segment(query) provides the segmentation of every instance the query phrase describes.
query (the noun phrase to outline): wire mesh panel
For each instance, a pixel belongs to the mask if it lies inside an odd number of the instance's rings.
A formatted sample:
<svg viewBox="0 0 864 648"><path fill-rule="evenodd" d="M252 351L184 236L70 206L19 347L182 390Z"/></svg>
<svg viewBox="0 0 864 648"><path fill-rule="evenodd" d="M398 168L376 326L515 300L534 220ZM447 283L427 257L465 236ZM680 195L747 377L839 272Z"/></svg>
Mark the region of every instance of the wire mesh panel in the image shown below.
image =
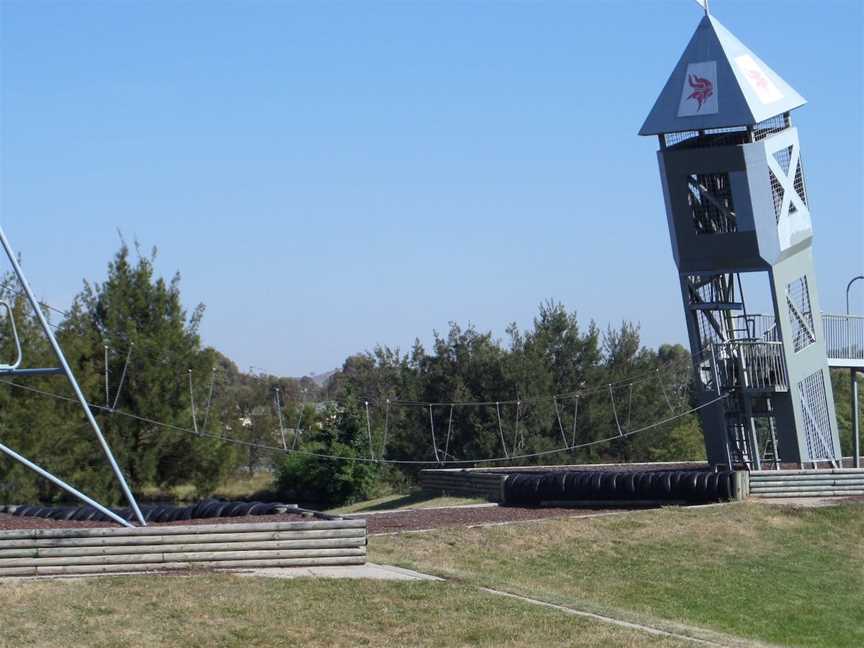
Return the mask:
<svg viewBox="0 0 864 648"><path fill-rule="evenodd" d="M788 176L790 167L793 147L791 145L774 152L773 156L780 166L784 173Z"/></svg>
<svg viewBox="0 0 864 648"><path fill-rule="evenodd" d="M666 147L672 147L699 136L698 131L683 131L681 132L667 133L663 135Z"/></svg>
<svg viewBox="0 0 864 648"><path fill-rule="evenodd" d="M760 141L785 130L791 126L791 122L789 112L773 117L758 123L753 128L753 137L754 141Z"/></svg>
<svg viewBox="0 0 864 648"><path fill-rule="evenodd" d="M729 176L724 172L714 174L692 174L688 176L688 201L691 217L698 234L711 234L735 232L737 228Z"/></svg>
<svg viewBox="0 0 864 648"><path fill-rule="evenodd" d="M832 432L823 372L819 370L801 380L798 384L804 422L804 429L809 459L814 460L833 460L835 456L832 439Z"/></svg>
<svg viewBox="0 0 864 648"><path fill-rule="evenodd" d="M795 192L797 193L804 205L808 205L803 174L803 163L799 156L793 184Z"/></svg>
<svg viewBox="0 0 864 648"><path fill-rule="evenodd" d="M792 327L792 339L795 352L799 352L815 342L815 331L808 287L807 276L802 276L786 286L786 297L788 314Z"/></svg>
<svg viewBox="0 0 864 648"><path fill-rule="evenodd" d="M776 221L778 224L782 213L782 208L784 193L783 187L775 175L774 172L769 169L768 173L770 178L773 203Z"/></svg>

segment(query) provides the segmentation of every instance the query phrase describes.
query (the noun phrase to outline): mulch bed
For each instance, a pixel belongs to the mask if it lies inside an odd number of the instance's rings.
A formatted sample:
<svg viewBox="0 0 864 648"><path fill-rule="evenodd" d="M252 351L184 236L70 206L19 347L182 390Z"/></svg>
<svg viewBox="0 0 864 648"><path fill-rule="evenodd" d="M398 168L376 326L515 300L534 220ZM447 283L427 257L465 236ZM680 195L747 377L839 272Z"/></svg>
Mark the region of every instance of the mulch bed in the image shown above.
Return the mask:
<svg viewBox="0 0 864 648"><path fill-rule="evenodd" d="M504 522L509 522L581 515L608 509L538 508L494 506L490 507L461 507L383 512L367 515L351 515L348 519L367 518L368 533L381 533L438 528L447 528ZM0 530L27 529L116 527L113 523L96 521L68 521L16 516L0 513ZM312 520L317 518L305 518L296 514L272 514L272 515L198 519L163 523L153 523L149 525L153 527L214 524L292 522Z"/></svg>
<svg viewBox="0 0 864 648"><path fill-rule="evenodd" d="M368 532L372 534L438 528L449 528L488 524L536 520L549 518L578 516L621 509L557 508L533 508L509 506L498 506L494 507L458 507L443 509L423 509L378 513L367 517Z"/></svg>
<svg viewBox="0 0 864 648"><path fill-rule="evenodd" d="M33 517L15 516L8 514L0 513L0 530L35 529L74 528L103 528L118 527L116 523L103 521L75 521L57 520ZM255 516L244 516L217 518L200 518L189 520L180 520L172 522L154 523L148 523L149 527L202 525L215 524L294 522L312 521L319 518L306 518L298 514L286 513Z"/></svg>

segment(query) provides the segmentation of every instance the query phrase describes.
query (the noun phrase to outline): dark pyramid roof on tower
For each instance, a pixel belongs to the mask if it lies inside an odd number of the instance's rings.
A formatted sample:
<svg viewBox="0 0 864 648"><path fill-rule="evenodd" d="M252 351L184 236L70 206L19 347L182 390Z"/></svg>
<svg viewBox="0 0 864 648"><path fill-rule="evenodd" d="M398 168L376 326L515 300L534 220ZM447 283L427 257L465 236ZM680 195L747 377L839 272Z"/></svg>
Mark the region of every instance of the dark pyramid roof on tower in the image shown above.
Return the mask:
<svg viewBox="0 0 864 648"><path fill-rule="evenodd" d="M693 36L639 132L640 136L673 132L752 125L799 107L807 102L799 94L711 15L706 15L700 22Z"/></svg>

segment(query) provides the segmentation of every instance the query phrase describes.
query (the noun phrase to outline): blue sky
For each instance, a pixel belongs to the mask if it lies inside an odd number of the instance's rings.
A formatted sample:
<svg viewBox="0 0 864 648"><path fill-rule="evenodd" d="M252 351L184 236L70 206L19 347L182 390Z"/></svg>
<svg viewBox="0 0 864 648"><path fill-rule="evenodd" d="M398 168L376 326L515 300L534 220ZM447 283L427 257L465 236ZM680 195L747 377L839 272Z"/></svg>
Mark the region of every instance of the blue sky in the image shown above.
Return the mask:
<svg viewBox="0 0 864 648"><path fill-rule="evenodd" d="M635 135L701 17L693 0L618 2L121 2L60 2L4 0L0 4L0 219L41 297L64 308L81 288L82 277L99 280L119 242L117 232L160 250L158 269L167 276L180 269L187 304L206 303L203 338L239 363L293 376L338 367L346 355L383 343L408 349L416 335L426 342L452 320L501 334L510 320L528 328L541 300L553 298L604 326L627 318L640 323L646 345L686 339L656 165L656 140ZM824 310L840 311L847 278L864 270L862 84L864 4L857 0L713 0L718 19L810 101L796 112L814 221L817 272ZM864 287L858 287L857 308L864 311Z"/></svg>

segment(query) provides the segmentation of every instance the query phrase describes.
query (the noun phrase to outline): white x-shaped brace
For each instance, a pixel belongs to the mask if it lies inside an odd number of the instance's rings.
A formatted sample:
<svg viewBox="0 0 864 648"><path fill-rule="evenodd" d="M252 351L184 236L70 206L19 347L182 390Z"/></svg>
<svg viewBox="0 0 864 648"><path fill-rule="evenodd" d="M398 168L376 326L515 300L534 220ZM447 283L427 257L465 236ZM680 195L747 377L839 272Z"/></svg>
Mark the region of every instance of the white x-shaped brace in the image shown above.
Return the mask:
<svg viewBox="0 0 864 648"><path fill-rule="evenodd" d="M809 338L808 344L815 342L816 338L812 325L812 314L809 321L798 309L793 300L788 288L787 287L786 296L787 304L790 312L798 322ZM807 295L808 303L809 301L809 295Z"/></svg>
<svg viewBox="0 0 864 648"><path fill-rule="evenodd" d="M798 145L791 145L791 151L788 174L784 171L775 157L775 153L783 150L786 146L770 153L767 160L769 168L783 189L783 193L780 212L778 220L788 216L790 207L793 203L797 211L803 211L808 214L810 214L801 196L799 196L794 187L794 180L800 161L800 153Z"/></svg>

